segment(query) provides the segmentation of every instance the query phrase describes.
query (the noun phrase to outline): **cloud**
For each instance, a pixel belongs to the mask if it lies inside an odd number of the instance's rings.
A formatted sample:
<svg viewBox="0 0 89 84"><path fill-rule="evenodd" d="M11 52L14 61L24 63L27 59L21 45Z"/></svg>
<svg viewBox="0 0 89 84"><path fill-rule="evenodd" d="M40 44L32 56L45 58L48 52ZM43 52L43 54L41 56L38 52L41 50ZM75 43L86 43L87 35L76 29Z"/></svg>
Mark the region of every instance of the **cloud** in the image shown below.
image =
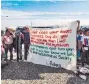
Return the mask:
<svg viewBox="0 0 89 84"><path fill-rule="evenodd" d="M1 4L2 7L6 7L13 6L18 6L20 4L15 3L5 2Z"/></svg>
<svg viewBox="0 0 89 84"><path fill-rule="evenodd" d="M31 12L17 11L12 11L6 10L2 10L2 17L6 16L11 17L26 17L39 16L52 15L55 17L56 15L63 16L76 16L85 15L89 15L89 12Z"/></svg>
<svg viewBox="0 0 89 84"><path fill-rule="evenodd" d="M81 20L81 25L89 25L89 19L88 21L89 16L86 18L88 19L83 19L82 20L82 16L81 18L77 18L82 15L84 16L84 18L85 18L85 15L88 15L89 15L89 13L89 12L31 12L17 11L3 10L2 9L1 14L2 28L4 28L8 26L16 26L14 27L20 26L31 25L31 21L32 21L32 25L35 26L40 26L38 25L42 26L46 25L44 26L51 25L57 25L61 22L60 21L64 20L62 21L73 21L78 19ZM48 16L46 19L46 14Z"/></svg>
<svg viewBox="0 0 89 84"><path fill-rule="evenodd" d="M6 20L10 21L14 20L12 21L17 21L16 22L14 22L12 23L15 24L17 22L18 22L17 25L19 22L18 21L21 21L22 22L21 25L22 23L25 24L29 22L33 21L37 21L38 22L37 20L40 20L38 21L42 20L46 21L44 20L51 20L52 23L52 20L55 21L58 19L60 20L64 19L62 20L73 19L86 19L84 18L88 19L89 17L89 12L28 12L20 11L16 11L2 10L1 19L3 21L7 21ZM28 22L25 23L24 20ZM5 24L7 22L3 23ZM48 22L47 24L49 24Z"/></svg>
<svg viewBox="0 0 89 84"><path fill-rule="evenodd" d="M53 2L58 1L89 1L89 0L12 0L15 1L49 1ZM4 1L13 1L11 0L1 0Z"/></svg>

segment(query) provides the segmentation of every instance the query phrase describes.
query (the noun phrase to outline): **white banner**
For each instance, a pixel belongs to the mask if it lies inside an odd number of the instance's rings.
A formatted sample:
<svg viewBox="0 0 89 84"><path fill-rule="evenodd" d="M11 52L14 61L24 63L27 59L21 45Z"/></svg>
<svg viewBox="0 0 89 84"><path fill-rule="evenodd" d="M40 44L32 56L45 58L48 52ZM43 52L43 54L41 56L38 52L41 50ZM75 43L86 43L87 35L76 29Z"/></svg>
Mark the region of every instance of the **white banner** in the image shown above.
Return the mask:
<svg viewBox="0 0 89 84"><path fill-rule="evenodd" d="M76 21L65 25L65 24L59 26L59 28L53 29L30 29L30 39L31 43L28 57L28 62L32 62L32 63L44 65L58 68L62 67L63 68L70 70L76 70L76 33L77 25L77 21Z"/></svg>

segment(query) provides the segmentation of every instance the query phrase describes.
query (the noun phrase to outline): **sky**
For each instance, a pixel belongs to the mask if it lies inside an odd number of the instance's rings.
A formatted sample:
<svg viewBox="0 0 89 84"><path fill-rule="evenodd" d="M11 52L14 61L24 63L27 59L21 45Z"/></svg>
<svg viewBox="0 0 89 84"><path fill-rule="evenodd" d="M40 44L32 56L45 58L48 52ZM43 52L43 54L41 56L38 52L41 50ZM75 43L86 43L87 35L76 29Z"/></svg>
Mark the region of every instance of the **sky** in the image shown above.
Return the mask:
<svg viewBox="0 0 89 84"><path fill-rule="evenodd" d="M76 1L72 0L60 0L62 1L58 0L31 0L33 1L29 0L2 0L1 3L1 14L2 28L5 28L7 26L16 26L14 27L18 26L31 25L32 22L32 25L54 25L58 24L58 21L61 20L79 20L81 21L81 25L88 25L89 23L88 24L89 18L89 1L87 0L83 0L79 1L81 0Z"/></svg>

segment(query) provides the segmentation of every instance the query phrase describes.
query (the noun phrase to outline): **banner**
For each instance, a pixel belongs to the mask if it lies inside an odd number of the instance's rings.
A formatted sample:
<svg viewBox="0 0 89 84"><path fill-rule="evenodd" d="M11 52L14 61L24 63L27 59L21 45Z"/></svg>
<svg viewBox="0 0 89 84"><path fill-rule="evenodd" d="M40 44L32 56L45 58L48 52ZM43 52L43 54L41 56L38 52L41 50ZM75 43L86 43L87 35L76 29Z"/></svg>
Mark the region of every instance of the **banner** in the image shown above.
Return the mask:
<svg viewBox="0 0 89 84"><path fill-rule="evenodd" d="M77 22L75 21L73 22L72 22L66 25L64 24L59 26L59 28L51 29L30 29L30 39L31 43L28 57L28 61L36 64L46 65L47 66L59 68L61 67L69 70L76 70L76 38Z"/></svg>

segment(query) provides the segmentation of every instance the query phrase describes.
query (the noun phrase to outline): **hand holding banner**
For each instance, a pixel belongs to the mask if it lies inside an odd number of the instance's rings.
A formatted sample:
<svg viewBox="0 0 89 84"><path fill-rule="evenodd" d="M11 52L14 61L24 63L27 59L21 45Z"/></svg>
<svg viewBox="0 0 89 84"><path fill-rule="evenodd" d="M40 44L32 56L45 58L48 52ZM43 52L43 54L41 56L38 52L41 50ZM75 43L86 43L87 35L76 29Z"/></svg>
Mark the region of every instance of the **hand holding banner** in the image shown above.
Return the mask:
<svg viewBox="0 0 89 84"><path fill-rule="evenodd" d="M54 67L62 67L66 69L73 70L77 69L76 68L76 35L77 25L77 21L73 22L69 24L68 25L68 26L62 28L50 29L31 29L30 32L30 39L31 43L30 48L29 54L30 53L28 57L28 61L38 64Z"/></svg>

